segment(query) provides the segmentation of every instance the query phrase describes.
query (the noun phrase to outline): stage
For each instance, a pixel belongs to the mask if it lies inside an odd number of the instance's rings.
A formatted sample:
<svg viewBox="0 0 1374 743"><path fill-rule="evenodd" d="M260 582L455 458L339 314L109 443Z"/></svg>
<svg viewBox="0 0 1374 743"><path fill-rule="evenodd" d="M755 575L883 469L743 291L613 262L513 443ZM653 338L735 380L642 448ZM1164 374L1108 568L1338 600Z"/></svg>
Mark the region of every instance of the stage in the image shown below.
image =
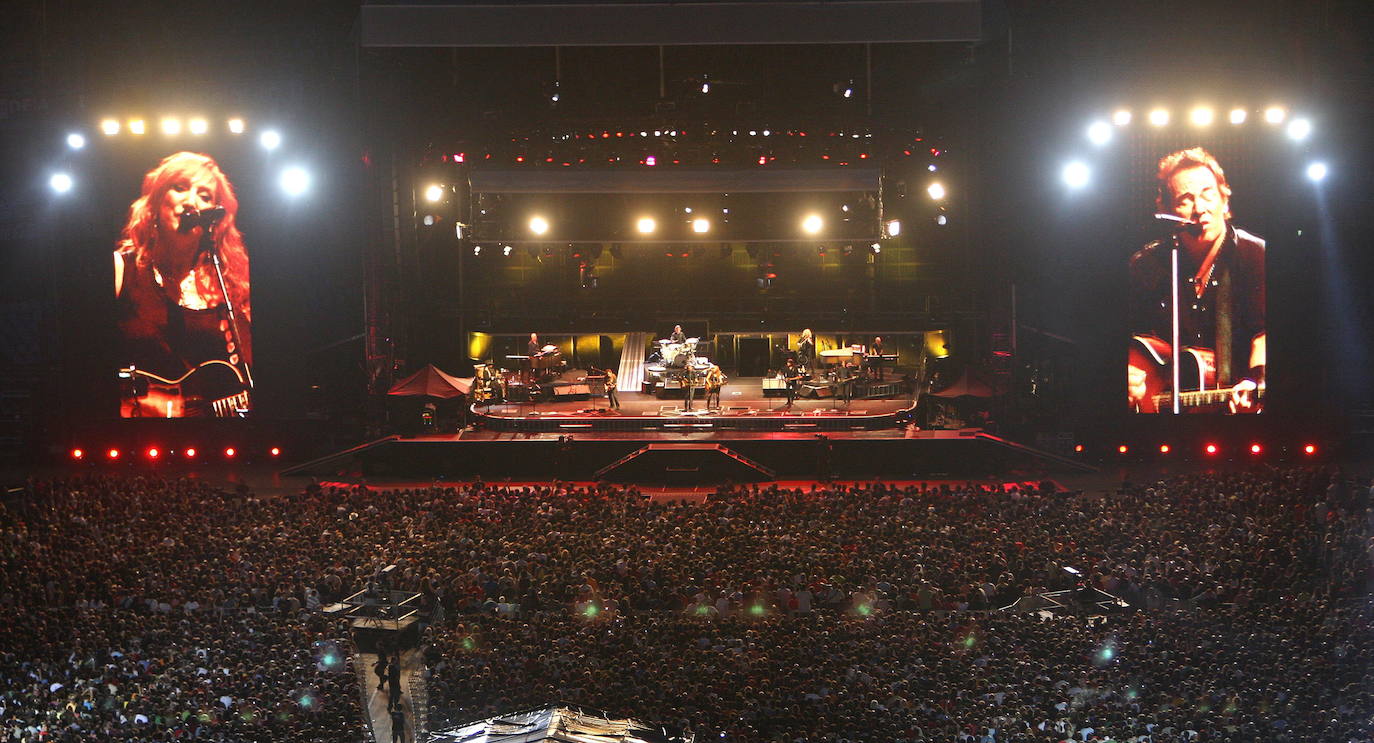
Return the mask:
<svg viewBox="0 0 1374 743"><path fill-rule="evenodd" d="M870 396L846 401L835 397L835 390L827 385L803 384L795 401L789 405L780 381L755 377L729 381L722 390L719 404L707 408L704 391L698 389L689 404L682 389L671 389L658 395L632 391L618 392L619 408L612 408L599 387L568 382L547 389L541 401L472 405L472 419L480 429L515 432L553 432L579 434L594 431L709 431L806 432L892 429L901 427L916 404L897 381L889 380L864 387ZM874 398L874 390L884 394ZM765 390L765 381L773 387Z"/></svg>

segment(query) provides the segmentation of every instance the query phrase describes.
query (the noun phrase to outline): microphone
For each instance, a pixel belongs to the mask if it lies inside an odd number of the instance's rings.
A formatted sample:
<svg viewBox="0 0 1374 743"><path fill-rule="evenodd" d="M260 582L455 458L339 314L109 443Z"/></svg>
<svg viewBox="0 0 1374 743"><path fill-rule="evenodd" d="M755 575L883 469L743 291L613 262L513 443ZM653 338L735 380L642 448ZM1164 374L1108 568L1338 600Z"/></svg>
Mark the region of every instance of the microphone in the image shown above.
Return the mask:
<svg viewBox="0 0 1374 743"><path fill-rule="evenodd" d="M1195 221L1182 218L1175 215L1164 213L1157 213L1153 215L1155 220L1176 231L1195 231L1200 232L1202 226L1200 222Z"/></svg>
<svg viewBox="0 0 1374 743"><path fill-rule="evenodd" d="M203 211L188 209L182 213L178 222L178 232L187 233L196 227L212 227L222 220L226 213L225 208L220 204Z"/></svg>

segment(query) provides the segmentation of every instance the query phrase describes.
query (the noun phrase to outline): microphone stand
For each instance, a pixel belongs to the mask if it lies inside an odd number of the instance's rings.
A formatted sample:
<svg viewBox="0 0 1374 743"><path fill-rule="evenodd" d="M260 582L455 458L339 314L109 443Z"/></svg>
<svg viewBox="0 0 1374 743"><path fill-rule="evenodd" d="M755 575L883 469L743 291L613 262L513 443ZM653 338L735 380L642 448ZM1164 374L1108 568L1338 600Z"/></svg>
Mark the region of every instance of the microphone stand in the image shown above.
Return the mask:
<svg viewBox="0 0 1374 743"><path fill-rule="evenodd" d="M1180 399L1180 368L1179 364L1181 351L1180 336L1179 277L1179 240L1176 233L1172 238L1171 261L1171 321L1172 325L1171 354L1171 403L1173 415L1181 414Z"/></svg>
<svg viewBox="0 0 1374 743"><path fill-rule="evenodd" d="M228 318L229 327L233 344L239 355L249 393L254 389L254 382L239 330L237 315L223 274L220 258L214 242L216 222L205 222L202 227L199 250L210 254Z"/></svg>

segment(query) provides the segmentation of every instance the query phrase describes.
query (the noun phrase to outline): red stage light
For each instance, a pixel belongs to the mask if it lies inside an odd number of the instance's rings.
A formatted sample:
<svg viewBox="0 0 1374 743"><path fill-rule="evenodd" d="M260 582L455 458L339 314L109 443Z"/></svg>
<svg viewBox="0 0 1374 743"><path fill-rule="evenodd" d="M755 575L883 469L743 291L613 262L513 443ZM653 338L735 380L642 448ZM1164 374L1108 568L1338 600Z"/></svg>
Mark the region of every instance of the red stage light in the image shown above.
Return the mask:
<svg viewBox="0 0 1374 743"><path fill-rule="evenodd" d="M229 447L224 450L224 453L227 458L231 458L235 457L237 453L235 448Z"/></svg>
<svg viewBox="0 0 1374 743"><path fill-rule="evenodd" d="M83 450L79 448L72 449L70 454L72 458L78 460L83 459L85 454Z"/></svg>
<svg viewBox="0 0 1374 743"><path fill-rule="evenodd" d="M1315 454L1317 447L1312 444L1308 444L1304 446L1304 452L1309 455Z"/></svg>
<svg viewBox="0 0 1374 743"><path fill-rule="evenodd" d="M107 455L110 460L118 459L120 455L120 450L112 448L107 451Z"/></svg>
<svg viewBox="0 0 1374 743"><path fill-rule="evenodd" d="M197 450L193 447L189 447L184 451L184 455L188 458L193 458L197 455Z"/></svg>
<svg viewBox="0 0 1374 743"><path fill-rule="evenodd" d="M271 456L275 457L280 455L281 451L279 447L274 446L270 450Z"/></svg>
<svg viewBox="0 0 1374 743"><path fill-rule="evenodd" d="M1119 453L1126 454L1129 450L1128 445L1123 444L1118 447Z"/></svg>
<svg viewBox="0 0 1374 743"><path fill-rule="evenodd" d="M1169 453L1171 449L1168 444L1160 444L1159 449L1160 453L1165 454Z"/></svg>
<svg viewBox="0 0 1374 743"><path fill-rule="evenodd" d="M1081 444L1079 444L1075 446L1074 451L1080 453L1084 451L1084 446Z"/></svg>
<svg viewBox="0 0 1374 743"><path fill-rule="evenodd" d="M1260 444L1254 442L1250 447L1250 452L1253 454L1258 454L1262 452L1262 448Z"/></svg>
<svg viewBox="0 0 1374 743"><path fill-rule="evenodd" d="M149 459L157 459L161 453L159 449L155 447L150 447L146 453Z"/></svg>
<svg viewBox="0 0 1374 743"><path fill-rule="evenodd" d="M465 153L455 153L453 156L453 162L458 163L465 163Z"/></svg>
<svg viewBox="0 0 1374 743"><path fill-rule="evenodd" d="M1205 450L1207 454L1216 454L1218 450L1217 445L1210 443L1206 445Z"/></svg>

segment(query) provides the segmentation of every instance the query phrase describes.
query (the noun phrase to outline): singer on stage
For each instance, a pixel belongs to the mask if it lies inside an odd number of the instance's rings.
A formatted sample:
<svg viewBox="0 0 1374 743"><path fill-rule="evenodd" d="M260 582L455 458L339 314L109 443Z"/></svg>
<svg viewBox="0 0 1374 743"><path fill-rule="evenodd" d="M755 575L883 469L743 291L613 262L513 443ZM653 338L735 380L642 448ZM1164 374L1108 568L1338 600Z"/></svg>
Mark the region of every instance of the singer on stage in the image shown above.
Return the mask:
<svg viewBox="0 0 1374 743"><path fill-rule="evenodd" d="M121 416L181 417L199 415L233 415L247 410L251 386L251 314L248 255L236 223L238 204L232 185L212 157L181 151L167 157L144 176L140 195L131 205L128 219L113 255L117 325L120 336Z"/></svg>
<svg viewBox="0 0 1374 743"><path fill-rule="evenodd" d="M1129 319L1132 336L1128 367L1128 395L1131 409L1140 412L1172 412L1173 247L1178 247L1177 287L1180 360L1179 408L1183 412L1215 410L1234 413L1259 412L1264 389L1266 358L1265 307L1265 240L1233 225L1230 204L1232 190L1218 160L1200 146L1167 154L1157 165L1156 219L1172 235L1148 244L1131 257Z"/></svg>

